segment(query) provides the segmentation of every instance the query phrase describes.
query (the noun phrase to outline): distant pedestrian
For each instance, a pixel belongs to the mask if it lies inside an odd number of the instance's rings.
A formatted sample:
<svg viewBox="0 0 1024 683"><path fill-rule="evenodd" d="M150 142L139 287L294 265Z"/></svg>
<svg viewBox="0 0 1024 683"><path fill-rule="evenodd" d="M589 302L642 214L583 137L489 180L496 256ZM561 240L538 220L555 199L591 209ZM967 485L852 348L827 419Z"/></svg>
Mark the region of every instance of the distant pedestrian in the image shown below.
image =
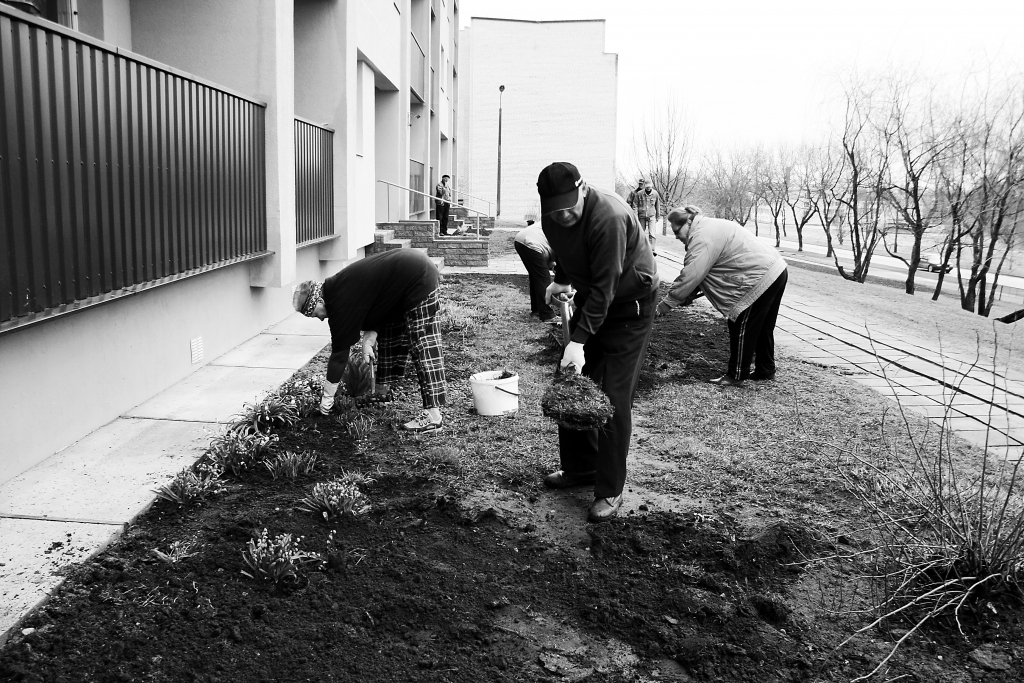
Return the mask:
<svg viewBox="0 0 1024 683"><path fill-rule="evenodd" d="M646 180L643 187L637 194L635 199L636 211L641 227L646 232L653 253L657 256L656 247L656 237L652 225L656 227L661 210L661 204L660 195L655 191L651 182Z"/></svg>
<svg viewBox="0 0 1024 683"><path fill-rule="evenodd" d="M389 386L403 377L410 352L418 378L423 406L422 415L403 425L405 430L417 432L437 431L442 425L441 406L447 401L440 329L437 321L439 276L436 265L422 252L409 249L396 249L357 260L323 282L307 281L298 284L293 294L293 307L304 315L329 320L332 350L328 361L320 412L328 415L333 407L336 392L349 357L349 348L361 338L364 358L367 362L377 360L376 400L390 400Z"/></svg>
<svg viewBox="0 0 1024 683"><path fill-rule="evenodd" d="M781 255L737 223L728 220L704 217L696 206L688 206L671 210L667 218L677 239L684 243L686 250L682 271L670 288L667 296L658 305L657 313L660 317L689 299L699 286L713 306L726 317L730 338L730 358L726 374L710 381L720 386L739 385L746 378L763 381L774 379L776 373L774 331L781 300L788 280L787 265ZM753 372L748 372L752 361L754 366Z"/></svg>
<svg viewBox="0 0 1024 683"><path fill-rule="evenodd" d="M447 236L447 229L452 197L451 189L448 185L450 175L443 175L440 182L435 189L435 211L439 226L440 235Z"/></svg>
<svg viewBox="0 0 1024 683"><path fill-rule="evenodd" d="M632 403L653 326L659 283L657 267L635 215L619 195L587 186L574 165L558 161L543 169L538 178L543 230L556 258L555 278L547 290L547 299L576 290L574 299L577 308L570 321L570 341L566 346L559 366L566 368L571 365L602 387L615 409L609 423L601 429L579 431L558 427L560 468L544 477L544 484L555 489L594 483L594 499L587 516L591 522L604 522L616 516L622 505L632 424Z"/></svg>
<svg viewBox="0 0 1024 683"><path fill-rule="evenodd" d="M644 179L641 177L638 181L637 187L628 194L626 202L633 210L635 214L637 210L636 202L640 193L644 190Z"/></svg>
<svg viewBox="0 0 1024 683"><path fill-rule="evenodd" d="M551 248L540 224L534 223L518 233L514 241L514 248L528 271L531 307L531 315L536 315L543 322L552 322L558 317L545 300L546 289L552 282L551 268L554 266Z"/></svg>

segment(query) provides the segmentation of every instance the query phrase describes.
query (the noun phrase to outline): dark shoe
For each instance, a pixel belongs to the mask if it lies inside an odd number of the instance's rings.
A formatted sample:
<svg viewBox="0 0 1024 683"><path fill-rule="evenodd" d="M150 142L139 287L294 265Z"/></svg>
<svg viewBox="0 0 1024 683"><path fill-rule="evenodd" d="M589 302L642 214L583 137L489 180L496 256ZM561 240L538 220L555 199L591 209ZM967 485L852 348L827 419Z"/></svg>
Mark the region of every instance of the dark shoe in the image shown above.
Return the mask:
<svg viewBox="0 0 1024 683"><path fill-rule="evenodd" d="M756 381L770 381L775 379L775 372L767 373L756 371L749 375L749 379Z"/></svg>
<svg viewBox="0 0 1024 683"><path fill-rule="evenodd" d="M560 316L553 313L541 313L539 316L540 321L544 323L554 323L560 321Z"/></svg>
<svg viewBox="0 0 1024 683"><path fill-rule="evenodd" d="M620 493L618 496L596 499L589 509L588 516L588 520L593 523L599 523L607 521L617 516L623 502L623 497Z"/></svg>
<svg viewBox="0 0 1024 683"><path fill-rule="evenodd" d="M742 386L742 380L737 380L727 375L722 375L724 376L709 380L709 383L722 387L735 386Z"/></svg>
<svg viewBox="0 0 1024 683"><path fill-rule="evenodd" d="M549 488L564 489L584 485L593 484L596 480L596 471L572 473L568 473L562 470L558 470L544 477L543 483Z"/></svg>

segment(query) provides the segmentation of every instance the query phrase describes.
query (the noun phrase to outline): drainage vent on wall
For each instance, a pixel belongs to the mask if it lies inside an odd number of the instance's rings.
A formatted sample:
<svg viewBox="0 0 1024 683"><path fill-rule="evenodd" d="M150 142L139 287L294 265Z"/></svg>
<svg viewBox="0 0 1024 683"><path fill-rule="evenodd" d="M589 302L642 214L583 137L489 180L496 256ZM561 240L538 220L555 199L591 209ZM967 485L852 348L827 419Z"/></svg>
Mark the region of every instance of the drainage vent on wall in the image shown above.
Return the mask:
<svg viewBox="0 0 1024 683"><path fill-rule="evenodd" d="M191 363L196 364L202 361L204 356L203 343L202 337L198 337L190 340L191 356Z"/></svg>

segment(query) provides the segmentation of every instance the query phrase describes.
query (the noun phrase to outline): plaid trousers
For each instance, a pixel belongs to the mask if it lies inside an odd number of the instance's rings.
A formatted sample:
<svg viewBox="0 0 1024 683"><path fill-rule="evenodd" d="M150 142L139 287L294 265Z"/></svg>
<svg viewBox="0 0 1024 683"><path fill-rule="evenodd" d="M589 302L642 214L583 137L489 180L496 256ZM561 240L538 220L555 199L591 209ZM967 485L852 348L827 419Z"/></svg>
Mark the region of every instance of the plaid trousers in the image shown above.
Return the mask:
<svg viewBox="0 0 1024 683"><path fill-rule="evenodd" d="M404 377L407 360L411 352L418 379L424 408L436 408L446 403L446 388L440 329L437 319L439 304L438 290L434 289L426 299L405 314L402 321L386 325L378 334L377 381L385 385Z"/></svg>

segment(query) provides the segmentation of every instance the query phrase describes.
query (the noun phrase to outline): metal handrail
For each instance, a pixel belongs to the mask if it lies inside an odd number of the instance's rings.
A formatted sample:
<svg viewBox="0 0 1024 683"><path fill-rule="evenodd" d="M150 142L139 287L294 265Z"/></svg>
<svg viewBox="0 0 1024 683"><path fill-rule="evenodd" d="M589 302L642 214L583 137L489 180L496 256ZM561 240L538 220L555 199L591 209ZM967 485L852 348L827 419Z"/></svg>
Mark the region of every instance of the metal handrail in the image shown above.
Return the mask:
<svg viewBox="0 0 1024 683"><path fill-rule="evenodd" d="M486 203L488 208L487 211L487 215L491 217L491 202L482 198L472 195L468 193L457 190L453 190L454 193L463 197L469 197Z"/></svg>
<svg viewBox="0 0 1024 683"><path fill-rule="evenodd" d="M390 207L391 203L390 194L390 188L393 187L429 198L436 202L439 201L447 203L452 206L458 206L453 201L449 200L438 199L434 195L416 190L394 183L377 178L376 182L384 184L388 187L388 222L390 222ZM478 210L463 206L467 210L487 217L490 215Z"/></svg>

